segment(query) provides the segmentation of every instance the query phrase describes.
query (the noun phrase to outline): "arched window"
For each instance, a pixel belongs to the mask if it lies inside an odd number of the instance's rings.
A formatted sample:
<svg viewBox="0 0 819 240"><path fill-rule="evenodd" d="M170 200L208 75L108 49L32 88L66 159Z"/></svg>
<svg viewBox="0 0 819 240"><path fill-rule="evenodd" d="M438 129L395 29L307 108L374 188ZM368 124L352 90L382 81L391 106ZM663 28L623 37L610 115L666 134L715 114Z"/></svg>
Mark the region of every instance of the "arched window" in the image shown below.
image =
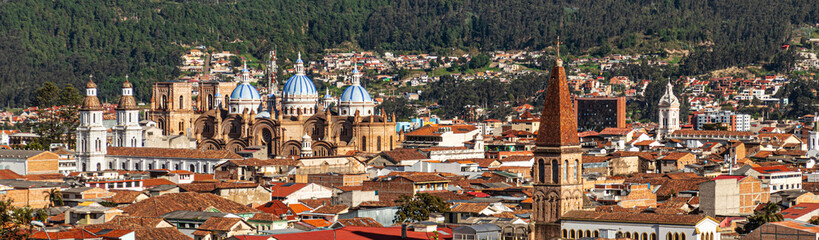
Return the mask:
<svg viewBox="0 0 819 240"><path fill-rule="evenodd" d="M101 141L100 139L96 139L95 142L95 151L97 152L101 151Z"/></svg>
<svg viewBox="0 0 819 240"><path fill-rule="evenodd" d="M568 236L567 230L565 229L563 229L562 232L562 236L563 238L567 238Z"/></svg>
<svg viewBox="0 0 819 240"><path fill-rule="evenodd" d="M121 164L122 170L128 170L127 165L127 163L123 162Z"/></svg>
<svg viewBox="0 0 819 240"><path fill-rule="evenodd" d="M381 136L377 136L377 151L380 152L382 147L380 146L382 145Z"/></svg>
<svg viewBox="0 0 819 240"><path fill-rule="evenodd" d="M680 236L680 240L686 240L686 235L683 233L681 233Z"/></svg>
<svg viewBox="0 0 819 240"><path fill-rule="evenodd" d="M541 183L545 183L545 164L543 159L539 159L538 162L538 169L536 174L538 174L538 182Z"/></svg>
<svg viewBox="0 0 819 240"><path fill-rule="evenodd" d="M626 238L631 238L632 236L633 235L629 232L626 232L624 236Z"/></svg>
<svg viewBox="0 0 819 240"><path fill-rule="evenodd" d="M576 233L574 229L571 229L569 232L570 237L568 238L572 239L575 239L576 237Z"/></svg>
<svg viewBox="0 0 819 240"><path fill-rule="evenodd" d="M159 108L166 109L167 109L168 102L167 97L166 95L162 95L161 103L161 107Z"/></svg>
<svg viewBox="0 0 819 240"><path fill-rule="evenodd" d="M113 169L114 167L113 162L109 162L108 167L108 169Z"/></svg>
<svg viewBox="0 0 819 240"><path fill-rule="evenodd" d="M615 238L623 238L624 236L625 235L621 232L619 231L615 234Z"/></svg>
<svg viewBox="0 0 819 240"><path fill-rule="evenodd" d="M361 149L362 152L366 152L367 150L367 141L366 136L362 136L362 140Z"/></svg>
<svg viewBox="0 0 819 240"><path fill-rule="evenodd" d="M173 171L174 170L180 170L179 164L175 164L174 167Z"/></svg>
<svg viewBox="0 0 819 240"><path fill-rule="evenodd" d="M393 136L390 136L389 142L390 140L389 144L390 148L389 146L389 150L393 150L393 145L394 139L393 141Z"/></svg>
<svg viewBox="0 0 819 240"><path fill-rule="evenodd" d="M673 240L673 238L672 233L668 232L670 233L667 233L666 238L665 240Z"/></svg>
<svg viewBox="0 0 819 240"><path fill-rule="evenodd" d="M641 238L639 239L644 240L648 240L648 236L647 233L642 233Z"/></svg>
<svg viewBox="0 0 819 240"><path fill-rule="evenodd" d="M96 171L101 171L101 163L97 163L96 167Z"/></svg>
<svg viewBox="0 0 819 240"><path fill-rule="evenodd" d="M179 107L177 108L182 109L184 108L184 101L183 96L180 95L179 98Z"/></svg>
<svg viewBox="0 0 819 240"><path fill-rule="evenodd" d="M587 237L592 237L591 232L590 230L586 230L584 236Z"/></svg>
<svg viewBox="0 0 819 240"><path fill-rule="evenodd" d="M551 164L552 172L551 170L552 176L552 183L558 183L559 181L559 165L557 160L552 160Z"/></svg>
<svg viewBox="0 0 819 240"><path fill-rule="evenodd" d="M674 240L680 240L680 238L679 233L674 233Z"/></svg>
<svg viewBox="0 0 819 240"><path fill-rule="evenodd" d="M209 173L208 164L209 163L204 163L203 166L202 172L205 173Z"/></svg>
<svg viewBox="0 0 819 240"><path fill-rule="evenodd" d="M562 178L564 182L566 182L568 178L569 171L568 170L568 160L564 160L563 169L563 176Z"/></svg>
<svg viewBox="0 0 819 240"><path fill-rule="evenodd" d="M599 231L597 230L596 229L593 233L592 237L597 238L599 237Z"/></svg>
<svg viewBox="0 0 819 240"><path fill-rule="evenodd" d="M575 176L578 181L580 181L582 174L581 169L582 167L579 161L580 160L575 160L575 166L576 174Z"/></svg>
<svg viewBox="0 0 819 240"><path fill-rule="evenodd" d="M194 172L196 172L196 169L194 164L190 164L189 171Z"/></svg>
<svg viewBox="0 0 819 240"><path fill-rule="evenodd" d="M658 240L657 238L657 234L655 233L651 233L650 238L650 240Z"/></svg>

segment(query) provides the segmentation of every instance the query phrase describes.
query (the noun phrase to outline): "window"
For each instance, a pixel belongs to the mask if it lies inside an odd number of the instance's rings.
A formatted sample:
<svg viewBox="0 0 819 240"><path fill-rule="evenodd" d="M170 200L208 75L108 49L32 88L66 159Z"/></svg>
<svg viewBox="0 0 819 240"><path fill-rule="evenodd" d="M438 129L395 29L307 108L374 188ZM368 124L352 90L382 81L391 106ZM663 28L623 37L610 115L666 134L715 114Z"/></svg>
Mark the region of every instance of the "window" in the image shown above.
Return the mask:
<svg viewBox="0 0 819 240"><path fill-rule="evenodd" d="M562 236L563 238L567 238L568 236L567 230L565 229L563 229L562 232Z"/></svg>
<svg viewBox="0 0 819 240"><path fill-rule="evenodd" d="M576 233L574 229L573 229L569 231L570 237L570 239L575 239L576 237Z"/></svg>
<svg viewBox="0 0 819 240"><path fill-rule="evenodd" d="M180 95L179 98L179 109L183 109L184 107L184 101L183 96Z"/></svg>

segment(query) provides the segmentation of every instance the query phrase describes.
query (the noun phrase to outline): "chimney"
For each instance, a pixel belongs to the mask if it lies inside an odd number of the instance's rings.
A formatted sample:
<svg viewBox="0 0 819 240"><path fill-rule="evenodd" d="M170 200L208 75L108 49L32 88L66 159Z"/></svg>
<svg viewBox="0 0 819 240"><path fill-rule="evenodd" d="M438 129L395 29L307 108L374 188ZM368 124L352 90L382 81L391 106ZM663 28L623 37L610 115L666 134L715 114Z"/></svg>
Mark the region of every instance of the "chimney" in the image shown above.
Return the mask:
<svg viewBox="0 0 819 240"><path fill-rule="evenodd" d="M401 226L401 239L407 239L407 225L406 223L402 223Z"/></svg>

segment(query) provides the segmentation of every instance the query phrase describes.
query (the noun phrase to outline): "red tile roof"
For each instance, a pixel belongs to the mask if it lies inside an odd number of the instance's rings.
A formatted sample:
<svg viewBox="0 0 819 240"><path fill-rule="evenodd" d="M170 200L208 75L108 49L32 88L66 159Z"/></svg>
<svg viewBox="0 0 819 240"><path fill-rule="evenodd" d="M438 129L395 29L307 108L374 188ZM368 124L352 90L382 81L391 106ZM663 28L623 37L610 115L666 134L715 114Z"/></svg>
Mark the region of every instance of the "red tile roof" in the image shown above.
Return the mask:
<svg viewBox="0 0 819 240"><path fill-rule="evenodd" d="M233 213L240 213L259 212L258 210L251 208L239 203L208 193L197 193L188 192L184 193L170 193L152 197L148 199L132 204L123 208L124 213L134 216L159 217L168 212L183 210L188 211L203 211L211 208L215 208L222 212Z"/></svg>
<svg viewBox="0 0 819 240"><path fill-rule="evenodd" d="M357 218L345 219L341 219L337 221L345 226L352 226L371 227L382 227L384 226L373 219L368 217L355 217Z"/></svg>
<svg viewBox="0 0 819 240"><path fill-rule="evenodd" d="M271 201L266 203L255 208L263 212L277 215L288 214L295 214L295 212L282 202L278 200L273 200Z"/></svg>
<svg viewBox="0 0 819 240"><path fill-rule="evenodd" d="M272 197L278 197L283 198L288 196L294 192L299 190L307 186L307 184L303 183L275 183L267 187L271 190Z"/></svg>
<svg viewBox="0 0 819 240"><path fill-rule="evenodd" d="M478 129L474 126L470 125L447 125L431 124L412 131L405 134L408 136L440 136L442 133L438 130L443 127L449 127L453 133L467 133Z"/></svg>
<svg viewBox="0 0 819 240"><path fill-rule="evenodd" d="M768 174L782 172L793 172L793 170L787 168L787 167L780 165L776 166L758 167L751 168L753 169L753 170L762 174Z"/></svg>
<svg viewBox="0 0 819 240"><path fill-rule="evenodd" d="M213 231L218 231L227 232L231 230L231 228L242 220L241 218L234 218L214 217L210 217L196 229L198 230Z"/></svg>
<svg viewBox="0 0 819 240"><path fill-rule="evenodd" d="M781 214L785 219L795 219L811 213L819 209L819 203L800 203L782 211Z"/></svg>
<svg viewBox="0 0 819 240"><path fill-rule="evenodd" d="M294 240L317 239L333 239L356 240L401 240L401 227L366 227L349 226L338 229L304 232L300 233L280 234L270 235L277 240ZM407 238L404 240L428 240L436 233L426 232L407 231ZM452 234L452 229L439 227L437 230L446 234L439 234L441 239L448 239Z"/></svg>
<svg viewBox="0 0 819 240"><path fill-rule="evenodd" d="M0 179L22 179L23 177L24 176L20 175L13 171L9 169L0 169Z"/></svg>
<svg viewBox="0 0 819 240"><path fill-rule="evenodd" d="M598 134L601 135L609 135L620 136L625 135L633 129L629 128L605 128Z"/></svg>
<svg viewBox="0 0 819 240"><path fill-rule="evenodd" d="M149 148L143 147L136 148L129 147L107 147L107 154L111 156L138 156L160 158L185 158L189 159L193 158L198 159L242 159L241 156L231 151L223 150L210 150L188 149Z"/></svg>

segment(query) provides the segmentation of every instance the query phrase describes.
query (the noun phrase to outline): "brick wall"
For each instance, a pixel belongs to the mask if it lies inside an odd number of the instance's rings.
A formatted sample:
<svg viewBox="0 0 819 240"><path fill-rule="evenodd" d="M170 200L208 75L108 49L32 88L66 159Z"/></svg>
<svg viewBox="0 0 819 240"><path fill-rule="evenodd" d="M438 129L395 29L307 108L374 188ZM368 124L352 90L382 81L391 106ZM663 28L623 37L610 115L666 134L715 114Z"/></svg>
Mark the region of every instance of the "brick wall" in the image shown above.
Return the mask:
<svg viewBox="0 0 819 240"><path fill-rule="evenodd" d="M32 189L21 189L7 190L4 195L1 191L0 194L0 199L4 200L11 199L13 206L18 207L22 207L29 206L33 208L42 208L48 205L49 203L46 199L46 193L44 192L50 191L51 188L34 188Z"/></svg>

